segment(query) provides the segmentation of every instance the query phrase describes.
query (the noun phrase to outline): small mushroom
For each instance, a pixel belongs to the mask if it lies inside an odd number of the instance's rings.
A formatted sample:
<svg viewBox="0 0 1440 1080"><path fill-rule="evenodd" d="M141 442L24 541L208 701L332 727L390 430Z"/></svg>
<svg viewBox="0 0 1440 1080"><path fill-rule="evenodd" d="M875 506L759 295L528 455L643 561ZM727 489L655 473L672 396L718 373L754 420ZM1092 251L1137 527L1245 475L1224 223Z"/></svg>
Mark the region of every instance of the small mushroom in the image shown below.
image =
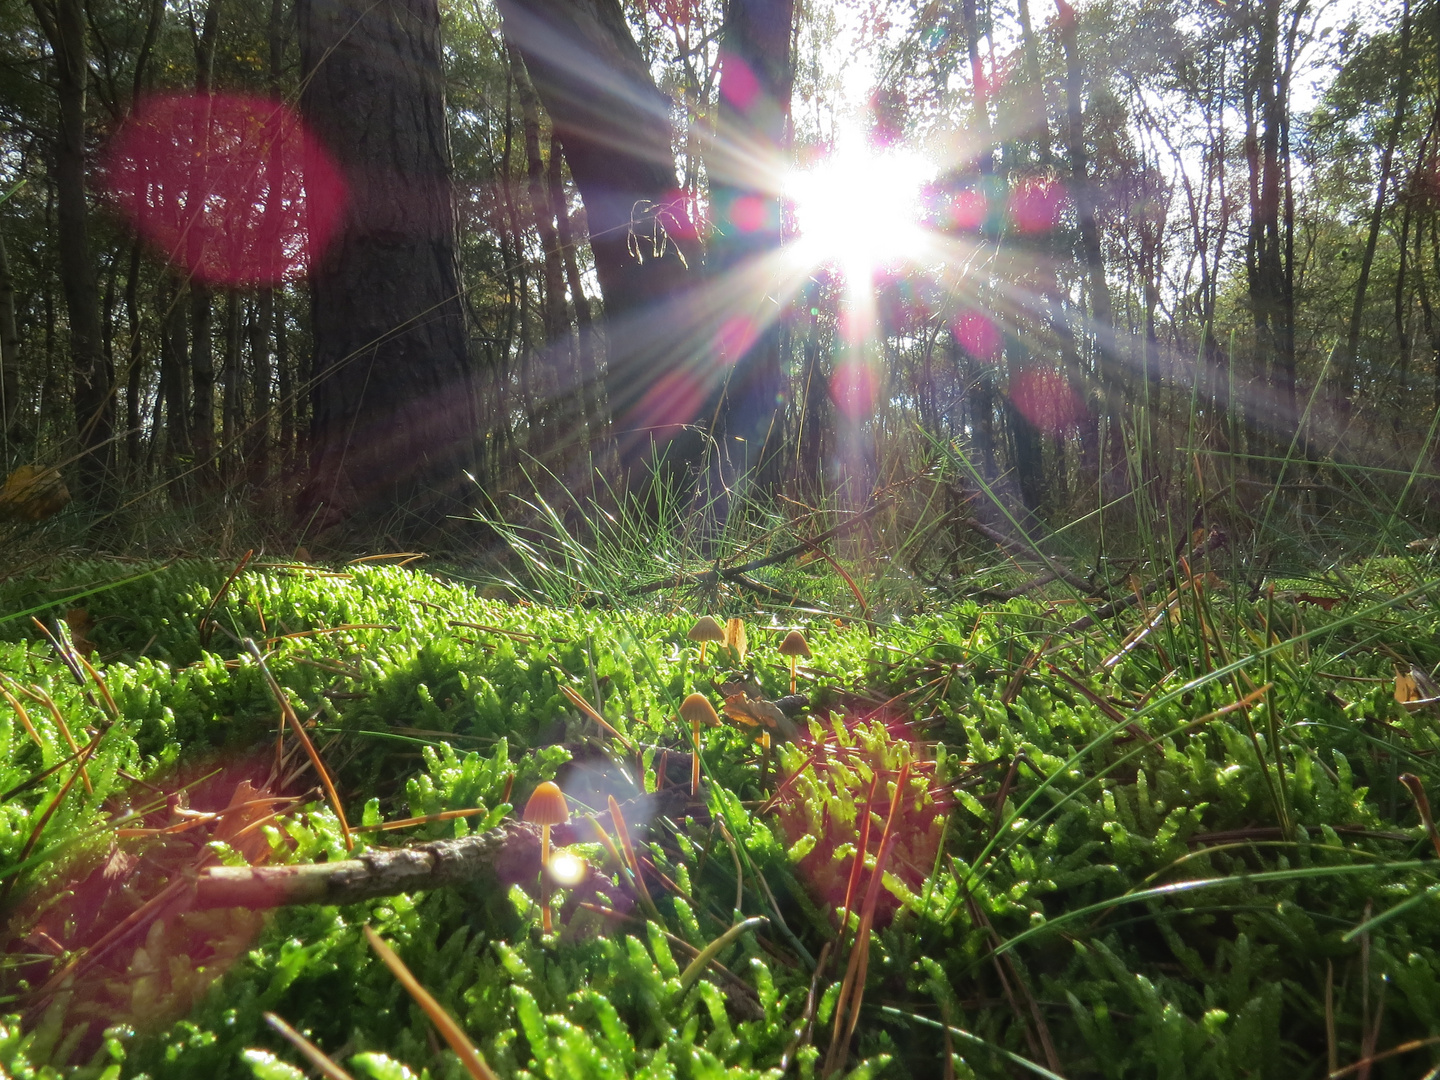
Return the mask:
<svg viewBox="0 0 1440 1080"><path fill-rule="evenodd" d="M689 640L700 642L700 662L704 663L707 647L709 642L723 643L726 639L725 629L712 617L706 614L700 618L689 631L687 636Z"/></svg>
<svg viewBox="0 0 1440 1080"><path fill-rule="evenodd" d="M569 817L568 806L563 792L558 785L551 781L544 781L536 787L526 804L522 817L525 822L540 825L542 832L541 855L542 881L542 930L548 934L551 930L551 917L545 871L550 859L550 831L552 826L568 823Z"/></svg>
<svg viewBox="0 0 1440 1080"><path fill-rule="evenodd" d="M798 657L810 658L811 652L803 635L797 630L791 630L782 641L779 647L779 652L788 658L791 676L790 691L792 695L796 693L796 665Z"/></svg>
<svg viewBox="0 0 1440 1080"><path fill-rule="evenodd" d="M680 705L680 716L691 724L694 749L692 760L692 798L698 797L700 766L700 749L699 732L701 721L712 726L720 724L719 717L711 704L703 694L691 693Z"/></svg>

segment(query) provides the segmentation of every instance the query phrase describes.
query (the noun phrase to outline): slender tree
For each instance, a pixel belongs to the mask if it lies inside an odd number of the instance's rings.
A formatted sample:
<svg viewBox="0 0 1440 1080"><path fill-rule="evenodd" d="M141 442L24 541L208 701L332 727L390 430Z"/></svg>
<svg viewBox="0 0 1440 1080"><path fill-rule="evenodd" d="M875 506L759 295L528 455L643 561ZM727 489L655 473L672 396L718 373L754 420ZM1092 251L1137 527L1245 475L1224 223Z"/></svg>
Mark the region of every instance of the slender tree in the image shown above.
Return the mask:
<svg viewBox="0 0 1440 1080"><path fill-rule="evenodd" d="M112 373L104 365L99 287L90 244L86 183L86 104L89 70L85 12L82 0L30 0L54 59L59 116L54 143L55 176L60 274L65 295L73 385L74 424L78 438L80 491L91 499L102 497L112 459L113 398L111 392Z"/></svg>

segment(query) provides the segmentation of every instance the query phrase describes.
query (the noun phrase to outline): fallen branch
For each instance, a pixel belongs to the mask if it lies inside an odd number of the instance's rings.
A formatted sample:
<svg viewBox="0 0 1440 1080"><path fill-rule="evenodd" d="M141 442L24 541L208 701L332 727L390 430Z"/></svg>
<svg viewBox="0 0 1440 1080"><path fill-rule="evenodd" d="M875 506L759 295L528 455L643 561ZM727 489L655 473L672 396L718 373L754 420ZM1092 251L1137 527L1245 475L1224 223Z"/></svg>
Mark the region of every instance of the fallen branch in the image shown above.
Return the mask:
<svg viewBox="0 0 1440 1080"><path fill-rule="evenodd" d="M753 589L765 590L769 588L748 577L750 571L782 563L813 550L817 544L844 534L870 518L886 505L888 500L882 499L853 518L777 553L728 568L716 567L708 571L692 575L678 574L639 585L627 591L627 595L638 596L670 588L709 588L721 582L739 583Z"/></svg>
<svg viewBox="0 0 1440 1080"><path fill-rule="evenodd" d="M195 878L191 909L242 907L258 910L302 904L347 904L397 894L489 880L503 887L536 879L540 871L540 830L520 822L509 822L487 832L463 838L434 841L401 848L377 848L350 859L325 863L272 867L262 866L208 867ZM646 821L672 813L689 794L674 788L627 801L624 812L631 820ZM580 818L552 830L552 842L558 846L590 839L587 822Z"/></svg>
<svg viewBox="0 0 1440 1080"><path fill-rule="evenodd" d="M1141 597L1161 589L1168 590L1176 586L1177 570L1173 567L1165 575L1134 591L1114 601L1104 604L1066 626L1059 634L1069 634L1085 630L1096 624L1140 603ZM1198 561L1209 552L1224 546L1228 539L1224 531L1217 526L1211 528L1204 538L1192 548L1186 560L1191 572Z"/></svg>
<svg viewBox="0 0 1440 1080"><path fill-rule="evenodd" d="M1054 559L1046 555L1033 545L1023 544L972 518L960 518L960 523L999 546L1014 557L1040 562L1046 566L1051 576L1033 582L1019 593L1057 579L1084 595L1089 595L1094 591L1091 584L1058 564Z"/></svg>

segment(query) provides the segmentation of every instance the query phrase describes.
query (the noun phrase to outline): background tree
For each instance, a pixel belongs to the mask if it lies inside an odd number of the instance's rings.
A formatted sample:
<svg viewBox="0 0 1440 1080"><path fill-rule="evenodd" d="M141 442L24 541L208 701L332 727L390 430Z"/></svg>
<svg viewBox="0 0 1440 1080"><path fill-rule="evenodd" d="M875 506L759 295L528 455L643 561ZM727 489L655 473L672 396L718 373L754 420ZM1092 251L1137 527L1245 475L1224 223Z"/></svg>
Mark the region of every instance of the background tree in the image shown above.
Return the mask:
<svg viewBox="0 0 1440 1080"><path fill-rule="evenodd" d="M473 465L477 435L474 367L469 355L458 270L437 8L435 0L388 0L379 4L324 0L300 0L298 7L304 91L302 113L345 177L346 198L340 230L310 275L315 374L312 393L311 476L301 508L323 526L359 517L376 521L400 511L411 516L397 526L402 533L433 525L443 514L463 508L464 469Z"/></svg>

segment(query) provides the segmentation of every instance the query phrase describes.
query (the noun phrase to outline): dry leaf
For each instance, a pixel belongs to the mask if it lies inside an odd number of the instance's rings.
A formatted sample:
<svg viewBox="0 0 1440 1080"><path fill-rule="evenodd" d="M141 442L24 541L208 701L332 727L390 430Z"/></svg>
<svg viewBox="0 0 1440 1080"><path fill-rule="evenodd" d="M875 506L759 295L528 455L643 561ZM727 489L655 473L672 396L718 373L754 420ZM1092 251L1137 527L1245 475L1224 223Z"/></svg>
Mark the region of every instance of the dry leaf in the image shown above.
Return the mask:
<svg viewBox="0 0 1440 1080"><path fill-rule="evenodd" d="M96 625L94 619L84 607L69 608L65 614L65 621L68 627L73 647L82 655L89 656L97 652L97 647L89 635Z"/></svg>
<svg viewBox="0 0 1440 1080"><path fill-rule="evenodd" d="M1309 603L1320 607L1327 612L1347 598L1322 596L1306 593L1297 593L1294 598L1297 603Z"/></svg>
<svg viewBox="0 0 1440 1080"><path fill-rule="evenodd" d="M55 515L69 503L71 497L58 470L51 468L26 465L17 468L8 476L0 490L0 520L39 522Z"/></svg>
<svg viewBox="0 0 1440 1080"><path fill-rule="evenodd" d="M793 739L798 733L796 726L775 703L756 697L752 698L741 692L728 695L721 709L728 718L744 725L772 730L785 739Z"/></svg>

